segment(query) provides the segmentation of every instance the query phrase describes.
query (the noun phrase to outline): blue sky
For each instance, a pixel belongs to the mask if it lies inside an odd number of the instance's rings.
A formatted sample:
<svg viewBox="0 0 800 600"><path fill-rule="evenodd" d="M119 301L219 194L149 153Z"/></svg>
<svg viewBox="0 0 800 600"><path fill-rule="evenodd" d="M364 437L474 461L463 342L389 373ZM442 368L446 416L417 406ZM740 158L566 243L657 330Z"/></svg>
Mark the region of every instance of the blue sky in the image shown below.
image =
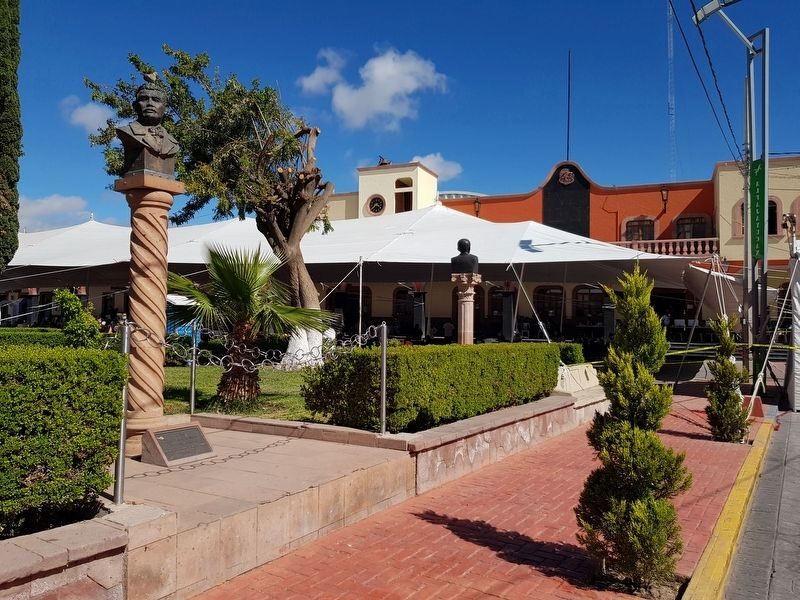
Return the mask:
<svg viewBox="0 0 800 600"><path fill-rule="evenodd" d="M83 77L110 84L131 73L125 56L132 51L160 67L165 65L161 43L194 53L206 51L221 71L279 87L284 103L323 131L318 147L320 166L339 192L356 190L356 167L376 164L379 154L398 163L421 157L440 174L439 190L467 190L493 194L526 192L539 186L552 166L565 157L567 51L572 50L572 130L570 154L597 183L608 185L667 182L673 178L667 95L667 0L494 1L381 2L375 1L281 3L247 0L222 3L210 0L175 1L149 5L95 1L22 0L21 13L22 60L19 71L25 154L21 160L21 225L30 231L77 224L89 218L126 225L130 214L122 196L108 189L112 179L104 173L100 150L89 146L86 133L106 115L90 103ZM771 151L800 153L800 84L797 40L800 36L800 3L795 0L742 0L726 12L747 35L769 26L771 35ZM732 159L706 100L676 24L673 37L676 139L675 175L678 180L710 179L715 162ZM741 143L744 48L717 15L702 26L737 141ZM691 22L691 0L672 0L723 124L727 128L696 28ZM194 222L209 222L211 209L201 212Z"/></svg>

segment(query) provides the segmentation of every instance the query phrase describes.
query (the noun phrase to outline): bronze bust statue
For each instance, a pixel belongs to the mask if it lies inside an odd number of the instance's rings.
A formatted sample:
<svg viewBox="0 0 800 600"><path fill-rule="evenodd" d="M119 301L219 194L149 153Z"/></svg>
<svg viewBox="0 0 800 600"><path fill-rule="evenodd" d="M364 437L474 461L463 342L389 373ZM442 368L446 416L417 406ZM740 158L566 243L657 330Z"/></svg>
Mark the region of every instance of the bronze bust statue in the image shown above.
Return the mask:
<svg viewBox="0 0 800 600"><path fill-rule="evenodd" d="M167 92L155 82L155 76L146 76L147 82L137 89L136 97L132 104L137 116L137 120L116 129L117 136L122 142L124 154L123 176L140 173L174 179L175 161L180 148L174 137L169 134L161 124L167 107Z"/></svg>
<svg viewBox="0 0 800 600"><path fill-rule="evenodd" d="M470 254L471 244L468 239L460 239L457 244L459 254L451 259L451 273L478 273L479 264L477 256Z"/></svg>

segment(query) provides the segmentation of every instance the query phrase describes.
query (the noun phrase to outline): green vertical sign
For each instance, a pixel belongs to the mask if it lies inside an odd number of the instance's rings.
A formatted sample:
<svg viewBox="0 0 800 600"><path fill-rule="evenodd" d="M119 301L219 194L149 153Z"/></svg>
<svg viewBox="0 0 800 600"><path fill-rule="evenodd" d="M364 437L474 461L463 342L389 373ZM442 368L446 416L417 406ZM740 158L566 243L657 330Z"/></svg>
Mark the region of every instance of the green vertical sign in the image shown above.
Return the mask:
<svg viewBox="0 0 800 600"><path fill-rule="evenodd" d="M763 258L765 247L765 217L765 207L764 162L762 158L751 162L750 171L750 217L751 239L751 255L754 260L759 260Z"/></svg>

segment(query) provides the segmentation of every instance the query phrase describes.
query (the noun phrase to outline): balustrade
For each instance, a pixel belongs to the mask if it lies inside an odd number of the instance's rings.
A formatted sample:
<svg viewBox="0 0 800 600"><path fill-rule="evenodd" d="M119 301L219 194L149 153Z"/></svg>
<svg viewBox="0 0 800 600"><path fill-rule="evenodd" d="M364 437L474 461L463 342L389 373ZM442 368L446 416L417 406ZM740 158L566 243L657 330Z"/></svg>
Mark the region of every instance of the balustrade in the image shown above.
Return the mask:
<svg viewBox="0 0 800 600"><path fill-rule="evenodd" d="M621 241L611 242L612 244L639 251L649 253L679 256L706 257L719 252L719 238L691 238L687 239L636 240L632 241Z"/></svg>

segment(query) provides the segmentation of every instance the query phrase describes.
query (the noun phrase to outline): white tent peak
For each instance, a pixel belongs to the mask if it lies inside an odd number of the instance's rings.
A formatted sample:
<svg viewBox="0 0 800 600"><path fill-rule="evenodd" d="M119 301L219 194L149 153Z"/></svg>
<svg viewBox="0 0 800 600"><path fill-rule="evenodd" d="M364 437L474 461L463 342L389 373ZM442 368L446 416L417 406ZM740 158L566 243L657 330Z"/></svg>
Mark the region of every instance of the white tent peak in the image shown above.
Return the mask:
<svg viewBox="0 0 800 600"><path fill-rule="evenodd" d="M493 277L511 279L506 272L511 264L527 265L526 278L535 276L539 281L562 281L566 270L572 278L590 282L609 279L600 272L611 267L616 275L640 260L653 277L668 280L671 287L683 287L679 274L689 259L645 253L566 232L535 222L495 223L466 214L439 204L418 210L371 218L333 221L333 231L325 234L319 229L306 234L301 245L303 256L316 281L336 281L336 274L361 261L377 265L368 276L386 280L427 280L432 276L431 269L436 264L438 280L449 279L450 258L457 253L457 241L464 237L471 241L472 253L479 257L482 273ZM94 266L129 261L130 228L90 221L70 228L19 235L20 247L10 266ZM208 245L215 244L235 249L271 251L253 219L232 219L199 225L186 225L168 229L168 260L171 265L202 265L206 262Z"/></svg>

